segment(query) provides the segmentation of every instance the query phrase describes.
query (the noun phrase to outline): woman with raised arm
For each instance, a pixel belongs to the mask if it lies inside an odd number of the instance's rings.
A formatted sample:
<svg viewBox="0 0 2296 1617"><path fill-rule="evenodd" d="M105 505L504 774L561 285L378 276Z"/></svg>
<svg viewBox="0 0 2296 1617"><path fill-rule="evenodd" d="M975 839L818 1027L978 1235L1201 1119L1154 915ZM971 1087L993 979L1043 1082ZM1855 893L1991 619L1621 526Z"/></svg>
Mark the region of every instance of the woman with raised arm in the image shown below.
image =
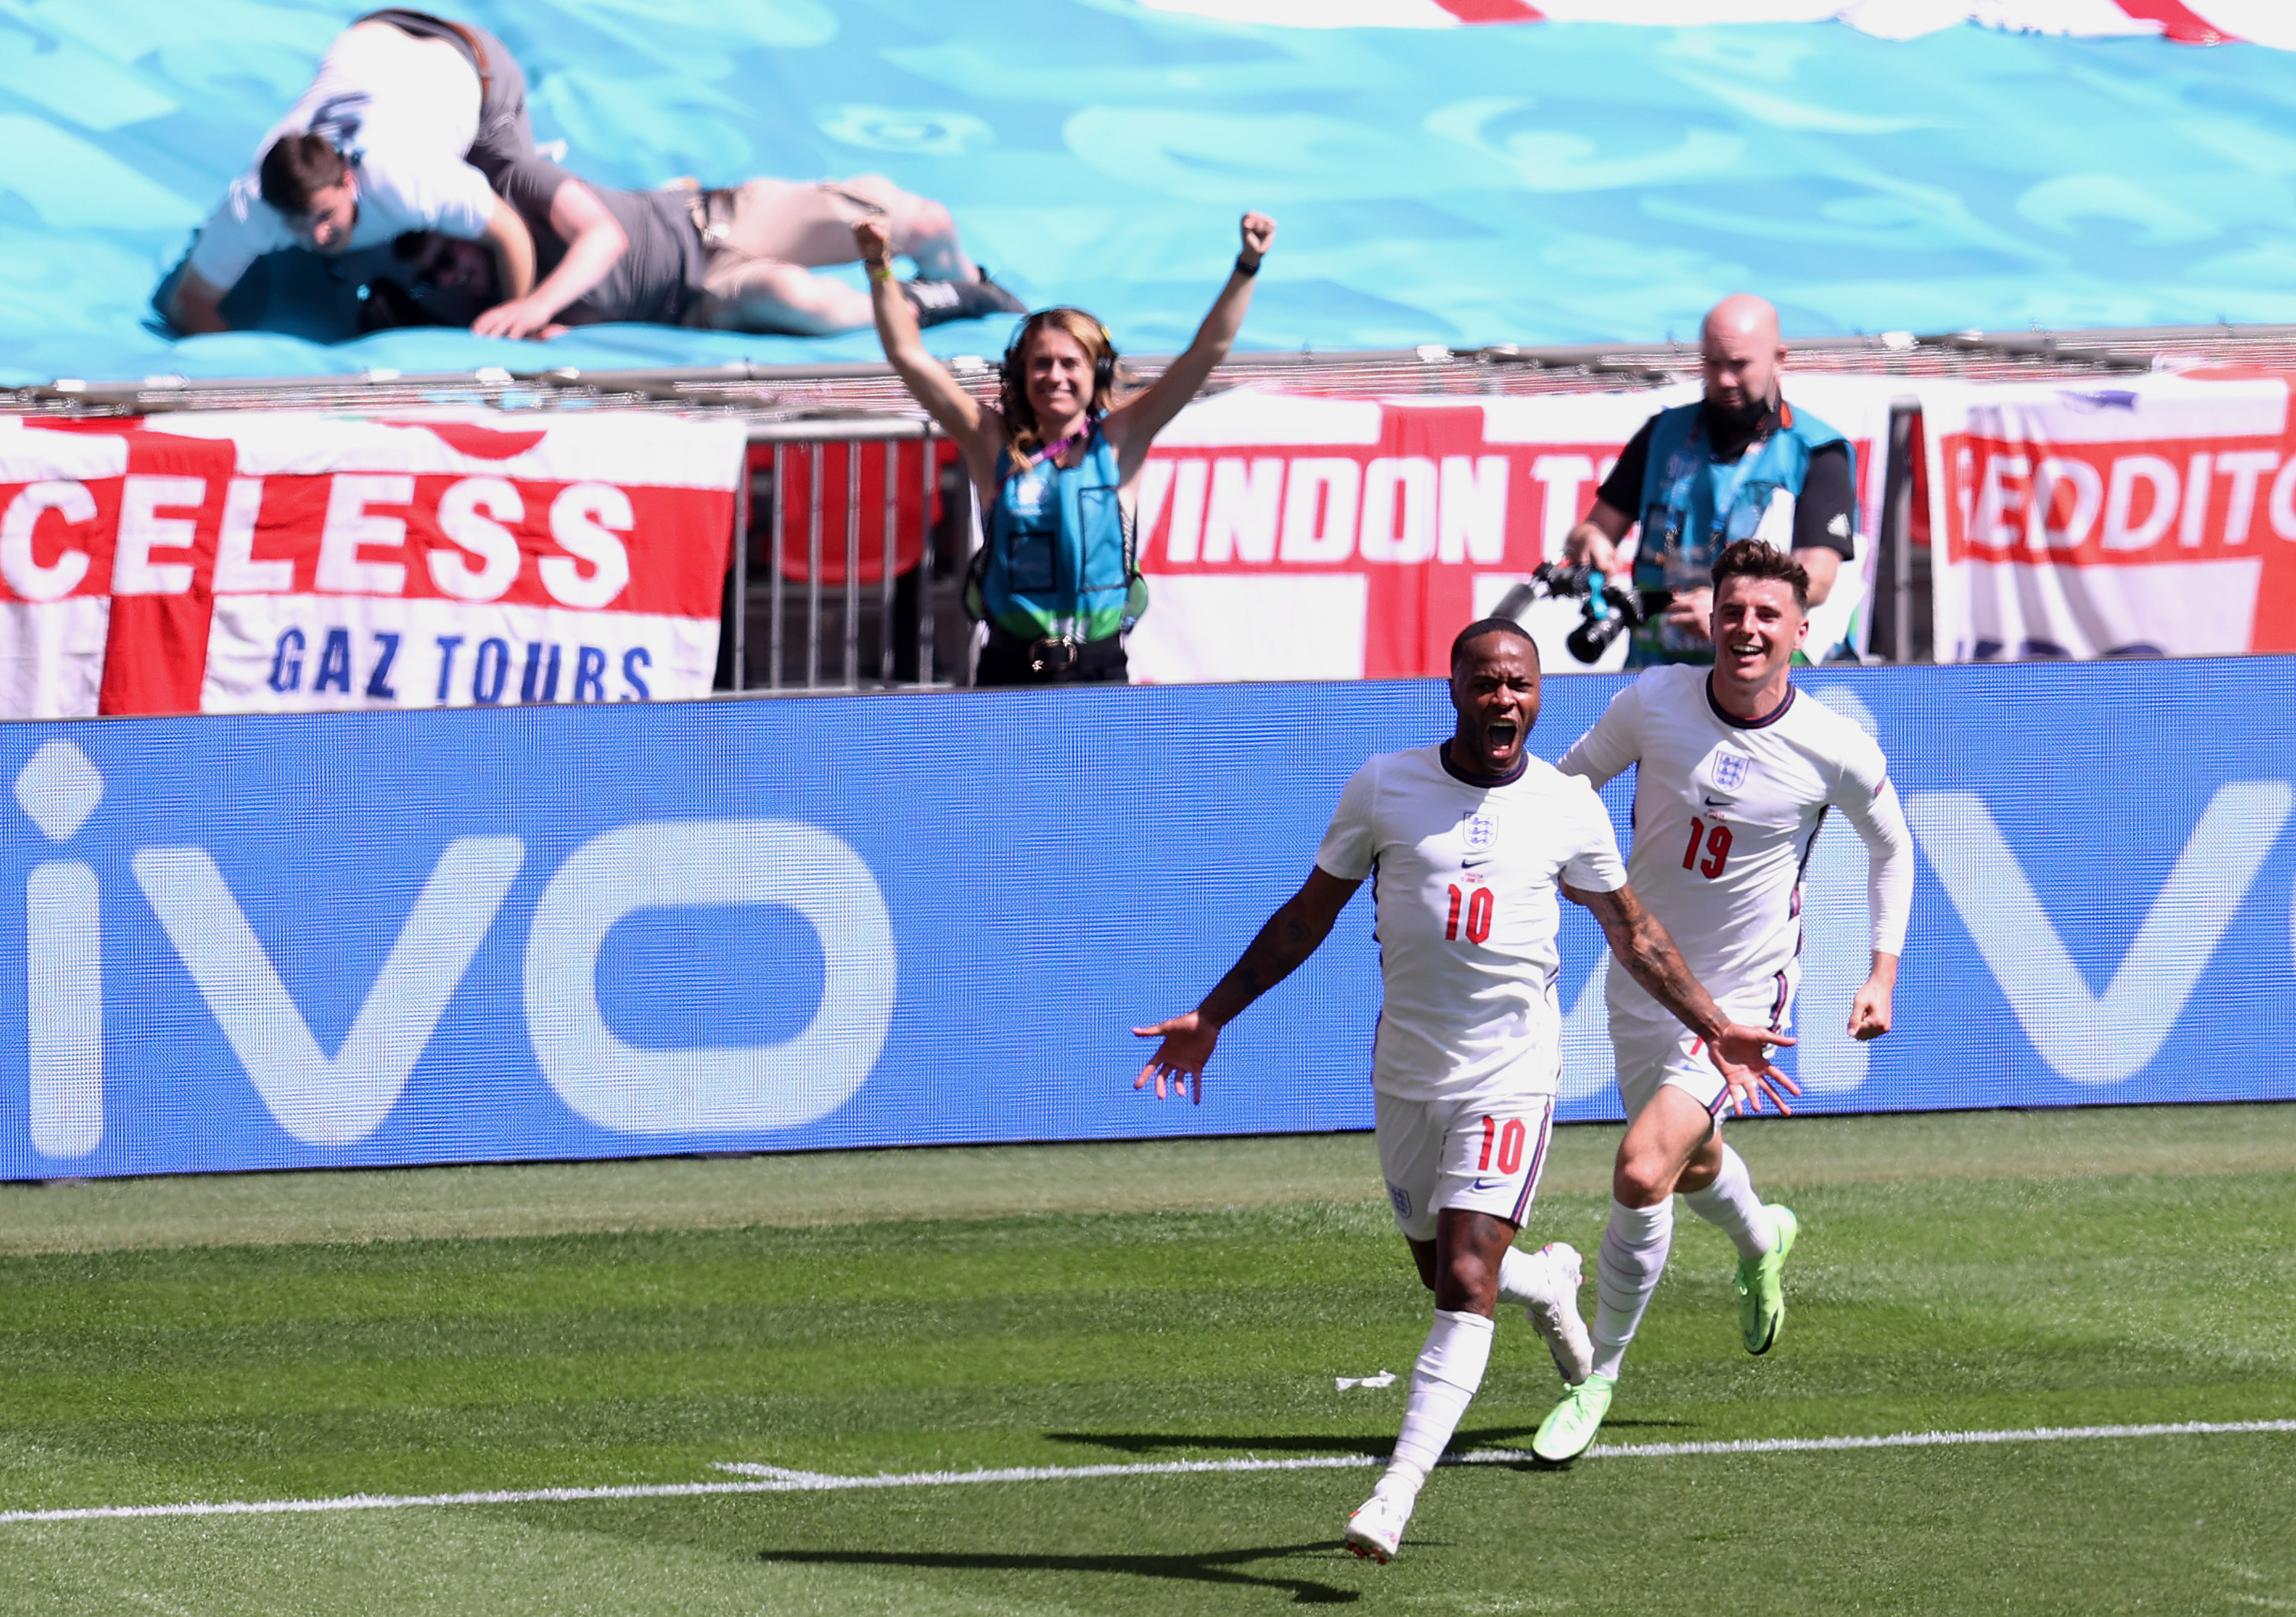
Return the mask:
<svg viewBox="0 0 2296 1617"><path fill-rule="evenodd" d="M1092 316L1069 307L1041 310L1024 320L1004 357L999 406L985 408L922 347L914 314L892 275L885 226L873 218L855 225L855 237L871 280L875 322L888 358L911 393L960 447L978 495L987 541L965 590L968 610L988 626L974 682L983 685L1125 681L1124 636L1145 608L1145 589L1136 565L1135 493L1152 441L1226 357L1245 315L1255 275L1277 229L1272 218L1249 212L1241 220L1242 248L1232 273L1191 343L1154 383L1118 406L1111 401L1117 356L1107 329Z"/></svg>

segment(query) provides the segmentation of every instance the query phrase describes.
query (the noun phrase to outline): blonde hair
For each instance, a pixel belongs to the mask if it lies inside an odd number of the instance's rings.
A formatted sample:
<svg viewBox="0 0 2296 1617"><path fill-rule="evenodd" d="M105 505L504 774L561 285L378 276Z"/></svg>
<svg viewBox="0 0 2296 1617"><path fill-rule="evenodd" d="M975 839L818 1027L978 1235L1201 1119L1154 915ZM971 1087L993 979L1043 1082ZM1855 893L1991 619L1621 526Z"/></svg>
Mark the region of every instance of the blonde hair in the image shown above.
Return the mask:
<svg viewBox="0 0 2296 1617"><path fill-rule="evenodd" d="M1111 336L1100 320L1080 309L1062 307L1037 311L1026 318L1010 342L1001 369L999 406L1009 442L1016 458L1031 456L1045 446L1044 434L1027 397L1026 356L1029 341L1048 327L1056 327L1078 341L1095 372L1094 390L1086 414L1095 420L1111 408L1116 353Z"/></svg>

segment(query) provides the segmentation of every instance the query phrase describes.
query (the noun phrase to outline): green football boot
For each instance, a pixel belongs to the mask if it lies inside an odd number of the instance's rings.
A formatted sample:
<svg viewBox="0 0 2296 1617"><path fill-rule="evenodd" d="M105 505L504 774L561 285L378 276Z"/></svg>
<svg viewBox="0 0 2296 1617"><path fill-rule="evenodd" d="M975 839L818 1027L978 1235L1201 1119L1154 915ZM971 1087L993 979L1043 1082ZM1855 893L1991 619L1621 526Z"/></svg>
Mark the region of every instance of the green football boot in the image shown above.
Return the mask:
<svg viewBox="0 0 2296 1617"><path fill-rule="evenodd" d="M1740 1260L1734 1280L1744 1344L1750 1354L1763 1355L1774 1346L1785 1310L1782 1285L1783 1264L1793 1247L1798 1233L1798 1219L1789 1208L1773 1203L1765 1208L1774 1220L1775 1237L1774 1251L1755 1260Z"/></svg>
<svg viewBox="0 0 2296 1617"><path fill-rule="evenodd" d="M1532 1451L1539 1459L1557 1464L1575 1459L1591 1445L1611 1402L1616 1383L1614 1378L1590 1373L1584 1381L1570 1389L1544 1419L1532 1441Z"/></svg>

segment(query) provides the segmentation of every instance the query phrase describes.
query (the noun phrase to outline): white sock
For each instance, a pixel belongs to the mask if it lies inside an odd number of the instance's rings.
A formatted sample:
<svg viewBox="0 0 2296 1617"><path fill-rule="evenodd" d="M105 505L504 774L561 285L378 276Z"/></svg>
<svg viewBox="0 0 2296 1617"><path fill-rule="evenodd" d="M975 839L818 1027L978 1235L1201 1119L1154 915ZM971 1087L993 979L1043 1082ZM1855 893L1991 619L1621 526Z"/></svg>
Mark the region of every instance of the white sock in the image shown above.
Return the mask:
<svg viewBox="0 0 2296 1617"><path fill-rule="evenodd" d="M1554 1263L1544 1248L1529 1252L1512 1245L1504 1253L1499 1268L1497 1287L1500 1299L1521 1305L1548 1301L1560 1287L1562 1278Z"/></svg>
<svg viewBox="0 0 2296 1617"><path fill-rule="evenodd" d="M1750 1173L1742 1158L1726 1144L1722 1149L1722 1165L1717 1178L1707 1190L1686 1194L1684 1198L1693 1211L1729 1235L1742 1258L1751 1261L1768 1254L1775 1246L1776 1235L1774 1221L1751 1186Z"/></svg>
<svg viewBox="0 0 2296 1617"><path fill-rule="evenodd" d="M1484 1375L1495 1334L1491 1319L1468 1311L1439 1310L1414 1369L1406 1410L1390 1466L1374 1490L1380 1494L1398 1495L1408 1506L1448 1443Z"/></svg>
<svg viewBox="0 0 2296 1617"><path fill-rule="evenodd" d="M1597 1311L1593 1329L1593 1374L1615 1378L1663 1270L1669 1252L1673 1222L1671 1196L1651 1207L1636 1210L1615 1201L1598 1254Z"/></svg>

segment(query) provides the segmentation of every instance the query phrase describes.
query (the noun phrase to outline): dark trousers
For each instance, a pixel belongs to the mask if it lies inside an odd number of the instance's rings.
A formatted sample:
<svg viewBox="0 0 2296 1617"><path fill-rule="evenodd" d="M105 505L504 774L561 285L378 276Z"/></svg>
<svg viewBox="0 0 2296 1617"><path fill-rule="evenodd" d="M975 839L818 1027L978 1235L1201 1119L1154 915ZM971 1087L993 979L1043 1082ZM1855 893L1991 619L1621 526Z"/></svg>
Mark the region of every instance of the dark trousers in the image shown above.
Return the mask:
<svg viewBox="0 0 2296 1617"><path fill-rule="evenodd" d="M1072 660L1065 648L1021 638L992 625L977 664L976 686L1006 686L1101 683L1128 684L1128 661L1121 636L1074 644Z"/></svg>

